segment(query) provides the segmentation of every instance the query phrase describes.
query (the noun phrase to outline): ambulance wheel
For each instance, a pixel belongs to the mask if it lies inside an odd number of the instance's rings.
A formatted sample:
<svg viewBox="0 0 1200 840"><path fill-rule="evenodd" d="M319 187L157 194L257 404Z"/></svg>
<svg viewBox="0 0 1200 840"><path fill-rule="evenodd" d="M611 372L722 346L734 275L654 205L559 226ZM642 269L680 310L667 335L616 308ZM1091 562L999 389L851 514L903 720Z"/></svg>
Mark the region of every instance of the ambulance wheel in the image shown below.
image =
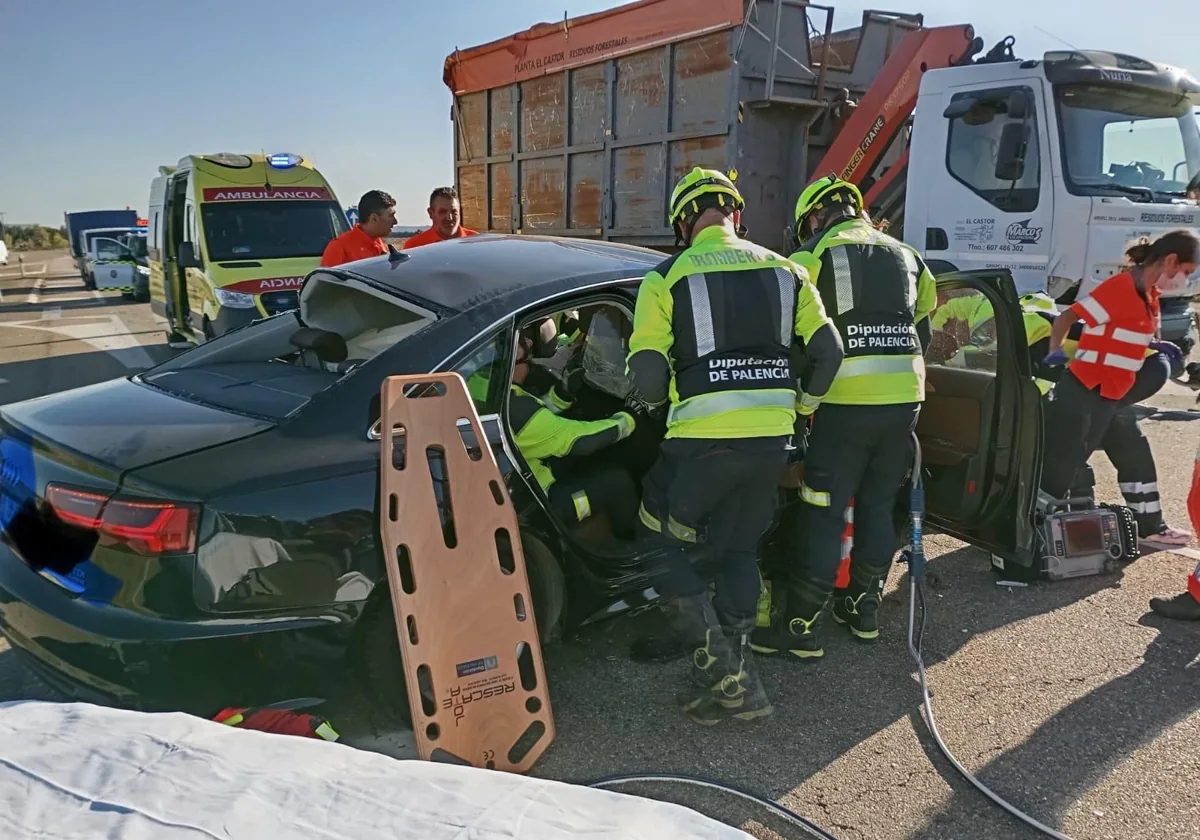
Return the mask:
<svg viewBox="0 0 1200 840"><path fill-rule="evenodd" d="M83 284L85 289L90 290L94 290L96 287L94 275L89 274L83 278Z"/></svg>
<svg viewBox="0 0 1200 840"><path fill-rule="evenodd" d="M397 635L389 587L385 577L374 588L356 628L350 652L351 665L358 671L361 685L365 687L374 703L372 711L382 723L411 728L412 724L406 677ZM543 646L561 637L566 601L565 580L557 560L540 539L523 533L522 543L540 641Z"/></svg>

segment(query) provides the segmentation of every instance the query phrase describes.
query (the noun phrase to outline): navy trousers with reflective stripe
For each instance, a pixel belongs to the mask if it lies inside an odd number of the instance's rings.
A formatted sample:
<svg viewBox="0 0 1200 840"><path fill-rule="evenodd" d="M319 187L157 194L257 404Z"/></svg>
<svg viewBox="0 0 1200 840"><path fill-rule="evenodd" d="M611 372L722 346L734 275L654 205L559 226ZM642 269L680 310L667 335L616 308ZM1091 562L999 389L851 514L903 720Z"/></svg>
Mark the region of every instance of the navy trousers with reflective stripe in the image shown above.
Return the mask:
<svg viewBox="0 0 1200 840"><path fill-rule="evenodd" d="M551 486L547 495L556 515L566 523L575 523L581 521L580 510L589 512L584 517L604 514L608 517L613 533L621 539L633 539L636 535L638 500L636 483L626 470L618 466L609 466L579 472L557 480ZM578 494L584 494L584 499L580 499Z"/></svg>
<svg viewBox="0 0 1200 840"><path fill-rule="evenodd" d="M1138 423L1138 416L1134 408L1128 407L1115 414L1102 442L1102 448L1116 469L1120 488L1126 504L1133 511L1141 537L1153 535L1161 531L1164 525L1157 483L1156 467L1150 445Z"/></svg>
<svg viewBox="0 0 1200 840"><path fill-rule="evenodd" d="M798 540L803 547L796 575L797 582L819 592L832 591L840 560L845 511L850 499L854 498L854 543L852 551L852 576L881 576L887 574L898 543L892 515L897 495L913 461L911 432L915 427L920 407L918 403L866 406L825 404L816 411L806 450L802 494L806 507L800 519L804 531Z"/></svg>
<svg viewBox="0 0 1200 840"><path fill-rule="evenodd" d="M668 548L665 570L657 584L665 597L685 597L703 594L707 587L690 562L695 559L696 537L705 531L716 565L714 608L725 626L755 620L760 589L758 544L773 522L780 480L787 463L786 437L722 440L664 439L659 458L645 478L643 504L650 518L660 524L660 532L647 534L647 539Z"/></svg>
<svg viewBox="0 0 1200 840"><path fill-rule="evenodd" d="M1153 460L1147 443L1136 425L1136 415L1132 414L1131 406L1152 396L1164 385L1169 373L1169 361L1161 354L1147 358L1129 392L1120 401L1103 398L1098 389L1088 389L1069 371L1065 372L1052 392L1053 398L1045 403L1044 456L1041 490L1053 499L1064 498L1073 486L1076 472L1084 466L1093 452L1103 446L1106 451L1122 450L1113 461L1121 483L1154 482L1155 478L1137 477L1146 470L1145 461L1149 461L1149 472L1153 475ZM1128 429L1129 419L1116 420L1129 413L1136 436ZM1162 526L1160 516L1156 527L1147 533L1156 532ZM1134 451L1124 451L1131 444Z"/></svg>

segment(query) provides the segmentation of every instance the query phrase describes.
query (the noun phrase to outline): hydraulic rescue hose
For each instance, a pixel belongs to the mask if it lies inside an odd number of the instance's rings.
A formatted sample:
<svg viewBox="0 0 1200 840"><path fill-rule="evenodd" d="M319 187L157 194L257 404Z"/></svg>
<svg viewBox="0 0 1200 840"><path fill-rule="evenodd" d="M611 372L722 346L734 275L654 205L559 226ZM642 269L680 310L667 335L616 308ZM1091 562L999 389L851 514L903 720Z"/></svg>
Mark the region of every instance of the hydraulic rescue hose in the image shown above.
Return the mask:
<svg viewBox="0 0 1200 840"><path fill-rule="evenodd" d="M587 784L588 787L605 789L626 783L665 782L689 785L728 793L763 807L789 823L803 829L809 836L825 840L838 840L818 826L795 812L766 798L726 784L698 777L652 773L611 776Z"/></svg>
<svg viewBox="0 0 1200 840"><path fill-rule="evenodd" d="M922 646L927 612L923 583L926 560L923 549L924 490L921 475L922 460L920 443L914 431L913 436L915 456L910 504L911 542L908 557L910 587L909 602L908 645L910 653L917 666L923 701L925 722L938 747L945 757L963 777L998 806L1031 827L1057 840L1072 840L1068 836L1038 821L1002 798L976 778L953 754L943 740L936 724L922 651ZM920 625L916 624L916 605L920 602Z"/></svg>
<svg viewBox="0 0 1200 840"><path fill-rule="evenodd" d="M923 547L923 525L925 510L921 446L914 430L914 455L912 487L910 499L910 547L907 553L909 594L908 648L917 667L923 702L923 718L938 748L955 769L969 782L995 804L1034 829L1057 840L1073 840L1068 836L1040 822L1011 804L977 779L953 754L942 738L936 723L922 652L927 610L923 585L926 560ZM629 783L665 782L689 785L722 791L759 805L821 840L838 840L797 813L766 798L725 784L702 778L668 774L634 774L608 777L588 783L588 787L607 788ZM920 624L916 623L918 601L920 605Z"/></svg>

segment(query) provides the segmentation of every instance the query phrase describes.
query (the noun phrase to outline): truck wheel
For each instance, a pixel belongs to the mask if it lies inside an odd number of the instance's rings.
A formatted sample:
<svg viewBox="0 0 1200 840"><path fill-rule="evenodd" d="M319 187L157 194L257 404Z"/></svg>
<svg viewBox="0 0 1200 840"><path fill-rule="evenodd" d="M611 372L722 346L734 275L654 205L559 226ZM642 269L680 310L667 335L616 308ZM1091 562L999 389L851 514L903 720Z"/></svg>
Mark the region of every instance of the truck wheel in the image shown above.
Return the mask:
<svg viewBox="0 0 1200 840"><path fill-rule="evenodd" d="M402 657L397 637L390 592L386 577L375 586L356 628L350 654L351 664L360 674L360 684L366 687L374 703L373 711L383 723L411 728L411 716ZM543 647L561 637L566 599L565 580L557 560L541 540L525 533L522 540L540 641Z"/></svg>

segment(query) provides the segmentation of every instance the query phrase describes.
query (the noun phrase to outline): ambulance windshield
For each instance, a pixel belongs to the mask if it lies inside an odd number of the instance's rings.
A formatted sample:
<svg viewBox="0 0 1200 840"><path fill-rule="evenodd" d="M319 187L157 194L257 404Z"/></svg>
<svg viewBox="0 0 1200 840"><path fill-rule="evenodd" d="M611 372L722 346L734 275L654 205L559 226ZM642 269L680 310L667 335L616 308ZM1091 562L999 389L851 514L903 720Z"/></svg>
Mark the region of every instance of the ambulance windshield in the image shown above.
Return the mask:
<svg viewBox="0 0 1200 840"><path fill-rule="evenodd" d="M346 229L345 215L335 201L318 201L266 200L256 201L205 203L201 205L201 215L209 260L216 262L308 257L320 257L328 243Z"/></svg>
<svg viewBox="0 0 1200 840"><path fill-rule="evenodd" d="M1073 193L1089 195L1128 195L1135 200L1164 202L1183 197L1188 182L1200 172L1200 130L1192 101L1179 95L1124 88L1116 85L1072 84L1055 87L1068 185Z"/></svg>

